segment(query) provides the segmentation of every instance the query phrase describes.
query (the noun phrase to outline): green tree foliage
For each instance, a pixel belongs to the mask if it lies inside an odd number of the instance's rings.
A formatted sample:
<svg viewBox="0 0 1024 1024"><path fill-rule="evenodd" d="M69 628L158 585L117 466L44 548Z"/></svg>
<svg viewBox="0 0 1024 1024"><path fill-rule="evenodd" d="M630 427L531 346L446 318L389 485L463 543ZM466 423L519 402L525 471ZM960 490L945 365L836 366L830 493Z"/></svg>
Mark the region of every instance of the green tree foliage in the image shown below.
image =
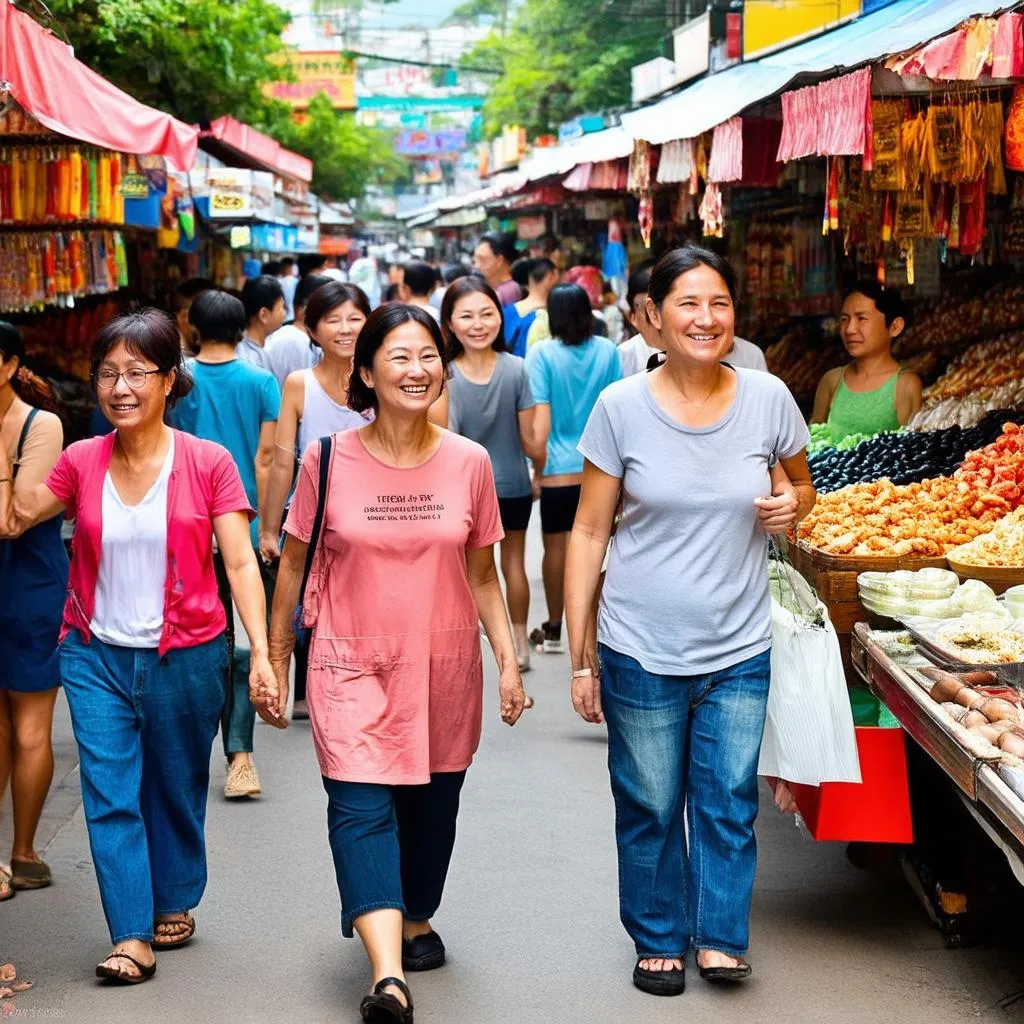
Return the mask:
<svg viewBox="0 0 1024 1024"><path fill-rule="evenodd" d="M334 111L324 95L315 99L304 124L294 123L289 108L264 96L263 85L281 79L283 72L274 59L285 49L280 36L290 16L270 0L48 0L54 20L47 26L68 37L79 59L141 101L193 124L227 114L260 128L286 146L315 161L313 188L330 199L353 199L362 196L367 186L388 183L403 176L407 166L393 155L390 134L356 126L352 113ZM25 5L30 14L39 17L38 5Z"/></svg>
<svg viewBox="0 0 1024 1024"><path fill-rule="evenodd" d="M663 0L524 0L506 34L496 30L464 56L464 65L496 68L502 72L491 88L484 110L487 134L496 134L504 124L522 124L532 136L552 132L562 122L584 112L599 111L630 103L630 67L663 54L663 38L668 34Z"/></svg>
<svg viewBox="0 0 1024 1024"><path fill-rule="evenodd" d="M270 0L50 0L49 7L74 46L78 58L138 99L190 122L211 120L227 112L242 120L252 120L264 106L261 85L280 76L271 59L284 48L280 36L288 21L288 14Z"/></svg>

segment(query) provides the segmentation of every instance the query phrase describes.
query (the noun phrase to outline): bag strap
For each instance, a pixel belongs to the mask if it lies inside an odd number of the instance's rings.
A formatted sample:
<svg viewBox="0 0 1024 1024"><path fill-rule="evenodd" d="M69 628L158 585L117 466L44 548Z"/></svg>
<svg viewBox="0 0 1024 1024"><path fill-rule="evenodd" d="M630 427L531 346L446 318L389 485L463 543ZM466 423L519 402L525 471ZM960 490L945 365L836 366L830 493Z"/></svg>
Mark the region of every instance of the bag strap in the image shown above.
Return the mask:
<svg viewBox="0 0 1024 1024"><path fill-rule="evenodd" d="M317 506L309 542L307 549L300 593L300 603L304 600L305 592L314 559L319 543L325 512L329 473L333 447L333 439L331 435L320 438L319 477L319 484Z"/></svg>
<svg viewBox="0 0 1024 1024"><path fill-rule="evenodd" d="M18 470L20 463L24 445L27 440L32 422L39 411L37 408L31 408L21 430L15 456L13 470L13 476L17 475Z"/></svg>

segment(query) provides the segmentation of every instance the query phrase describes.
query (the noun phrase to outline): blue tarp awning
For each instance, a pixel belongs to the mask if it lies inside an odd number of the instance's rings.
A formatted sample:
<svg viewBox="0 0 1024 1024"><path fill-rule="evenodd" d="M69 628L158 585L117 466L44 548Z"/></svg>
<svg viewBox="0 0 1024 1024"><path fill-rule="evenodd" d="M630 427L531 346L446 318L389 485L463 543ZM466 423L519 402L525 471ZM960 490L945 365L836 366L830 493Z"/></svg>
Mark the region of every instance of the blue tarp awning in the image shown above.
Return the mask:
<svg viewBox="0 0 1024 1024"><path fill-rule="evenodd" d="M701 79L681 91L651 105L622 115L622 126L631 136L655 144L698 136L753 105L778 93L800 75L824 75L853 68L910 50L952 30L972 16L992 16L1020 5L1006 0L901 0L823 35L790 48Z"/></svg>

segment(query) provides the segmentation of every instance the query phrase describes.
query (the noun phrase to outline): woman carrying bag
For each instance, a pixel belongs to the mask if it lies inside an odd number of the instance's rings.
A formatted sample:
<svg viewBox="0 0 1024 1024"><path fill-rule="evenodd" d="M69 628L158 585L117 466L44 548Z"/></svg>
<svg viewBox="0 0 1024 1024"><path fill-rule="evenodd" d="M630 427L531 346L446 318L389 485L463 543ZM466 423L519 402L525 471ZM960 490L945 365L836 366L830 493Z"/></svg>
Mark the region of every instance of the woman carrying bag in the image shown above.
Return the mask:
<svg viewBox="0 0 1024 1024"><path fill-rule="evenodd" d="M685 988L684 959L694 946L701 975L709 981L741 981L747 977L748 919L756 861L757 765L768 693L771 616L766 557L767 535L785 531L814 504L805 455L808 431L787 387L774 377L721 364L733 342L735 275L726 261L706 249L688 247L667 252L651 273L646 310L667 351L665 365L610 386L599 398L578 446L585 459L581 500L569 546L566 592L574 709L588 722L608 722L610 780L616 808L621 918L636 947L635 985L650 994L677 995ZM620 493L624 507L601 596L597 652L587 649L587 626ZM792 483L771 480L776 457Z"/></svg>

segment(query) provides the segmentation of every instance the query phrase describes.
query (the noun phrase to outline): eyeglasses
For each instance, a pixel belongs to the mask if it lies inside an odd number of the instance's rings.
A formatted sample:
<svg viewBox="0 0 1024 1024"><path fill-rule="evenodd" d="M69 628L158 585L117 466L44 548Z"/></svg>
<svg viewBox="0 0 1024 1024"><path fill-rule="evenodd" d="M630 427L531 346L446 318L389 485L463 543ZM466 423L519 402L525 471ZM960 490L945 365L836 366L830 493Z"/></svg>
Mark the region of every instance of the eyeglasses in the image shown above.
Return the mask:
<svg viewBox="0 0 1024 1024"><path fill-rule="evenodd" d="M159 374L165 372L160 370L147 371L137 368L133 368L121 373L107 369L98 371L95 378L98 387L107 390L113 390L119 379L123 377L127 385L135 391L145 387L148 375Z"/></svg>

